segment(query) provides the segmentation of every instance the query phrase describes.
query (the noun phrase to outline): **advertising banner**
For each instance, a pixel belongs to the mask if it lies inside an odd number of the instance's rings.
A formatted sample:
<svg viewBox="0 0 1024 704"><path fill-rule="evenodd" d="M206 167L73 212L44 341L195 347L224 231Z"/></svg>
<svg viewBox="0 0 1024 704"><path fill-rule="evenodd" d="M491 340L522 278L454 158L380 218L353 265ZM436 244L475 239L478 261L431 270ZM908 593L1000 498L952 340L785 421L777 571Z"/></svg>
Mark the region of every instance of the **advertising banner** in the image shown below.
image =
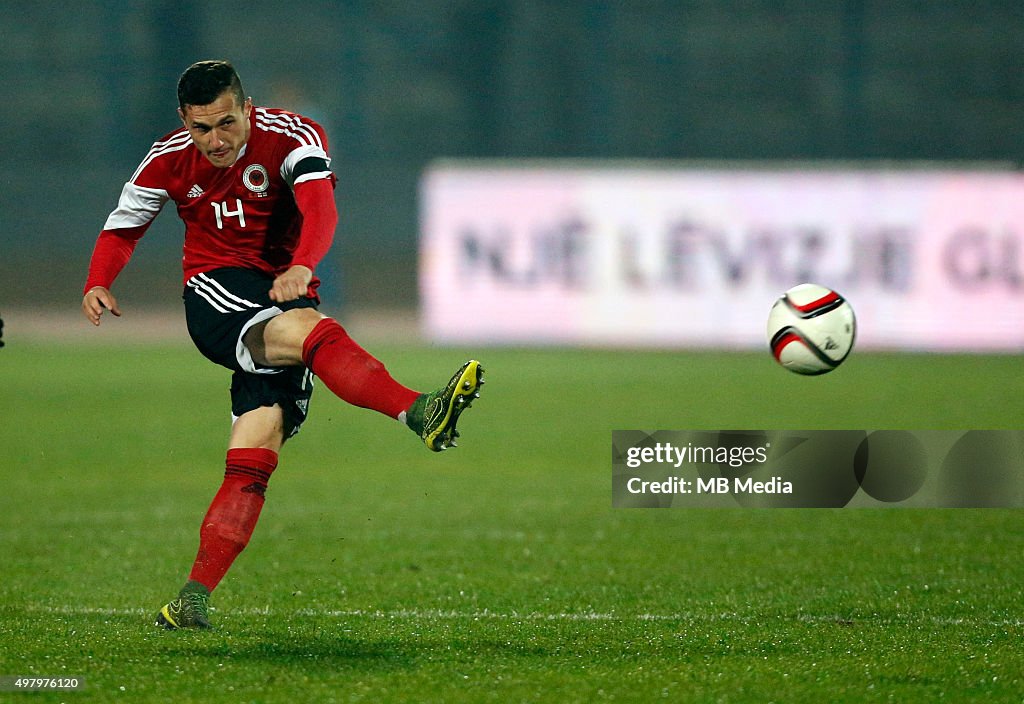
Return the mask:
<svg viewBox="0 0 1024 704"><path fill-rule="evenodd" d="M858 347L929 350L1019 350L1024 348L1024 176L1013 172L914 170L716 170L643 167L467 166L454 163L431 168L422 181L420 264L422 315L426 335L434 341L740 348L764 346L767 311L782 292L798 283L811 282L836 289L852 304L858 318Z"/></svg>

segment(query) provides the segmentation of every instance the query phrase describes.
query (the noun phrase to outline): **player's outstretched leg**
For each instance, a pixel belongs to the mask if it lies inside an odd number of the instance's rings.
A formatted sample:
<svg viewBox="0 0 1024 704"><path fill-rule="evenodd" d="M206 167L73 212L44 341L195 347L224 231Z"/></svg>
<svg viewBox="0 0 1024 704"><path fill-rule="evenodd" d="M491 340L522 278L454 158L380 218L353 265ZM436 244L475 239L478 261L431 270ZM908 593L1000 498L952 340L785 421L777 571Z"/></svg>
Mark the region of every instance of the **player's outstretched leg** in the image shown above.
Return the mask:
<svg viewBox="0 0 1024 704"><path fill-rule="evenodd" d="M469 361L452 377L447 386L432 393L422 394L399 383L390 375L382 363L367 352L352 339L338 322L330 318L323 318L307 333L301 344L301 361L337 396L350 404L374 410L401 421L418 434L430 450L440 451L456 445L456 424L459 416L479 394L483 369L476 360ZM275 347L281 347L280 338L289 327L280 325L274 329ZM271 334L269 323L265 335ZM274 320L283 319L287 313Z"/></svg>
<svg viewBox="0 0 1024 704"><path fill-rule="evenodd" d="M480 396L479 388L484 384L483 374L484 370L478 361L470 359L452 377L446 386L433 392L420 395L408 410L406 416L406 424L422 438L428 449L437 452L457 446L456 439L459 435L456 424L462 412L470 407L474 399Z"/></svg>
<svg viewBox="0 0 1024 704"><path fill-rule="evenodd" d="M203 585L194 581L189 581L181 590L178 597L161 608L156 617L156 625L172 630L182 628L193 628L206 629L211 627L208 616L208 606L210 591Z"/></svg>

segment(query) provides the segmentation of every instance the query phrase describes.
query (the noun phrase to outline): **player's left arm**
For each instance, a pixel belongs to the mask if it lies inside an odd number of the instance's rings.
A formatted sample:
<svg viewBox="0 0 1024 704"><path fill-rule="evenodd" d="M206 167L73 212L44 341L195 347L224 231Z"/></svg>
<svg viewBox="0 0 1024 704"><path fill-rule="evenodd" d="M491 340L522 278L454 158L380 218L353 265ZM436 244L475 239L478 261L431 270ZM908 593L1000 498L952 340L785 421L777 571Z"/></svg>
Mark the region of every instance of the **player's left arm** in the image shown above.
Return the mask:
<svg viewBox="0 0 1024 704"><path fill-rule="evenodd" d="M329 169L329 160L324 156L310 155L297 162L292 173L294 196L302 221L297 247L293 255L290 267L276 278L269 293L271 300L282 302L294 300L307 294L315 267L323 258L331 247L338 218L334 195L335 176Z"/></svg>

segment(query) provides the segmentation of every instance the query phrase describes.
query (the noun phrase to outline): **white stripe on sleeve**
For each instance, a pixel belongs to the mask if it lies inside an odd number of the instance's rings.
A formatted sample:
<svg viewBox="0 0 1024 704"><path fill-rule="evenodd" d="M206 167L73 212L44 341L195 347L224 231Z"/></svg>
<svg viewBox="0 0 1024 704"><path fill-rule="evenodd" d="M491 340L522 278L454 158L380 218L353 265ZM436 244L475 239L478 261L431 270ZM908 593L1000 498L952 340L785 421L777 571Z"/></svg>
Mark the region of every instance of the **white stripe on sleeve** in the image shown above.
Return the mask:
<svg viewBox="0 0 1024 704"><path fill-rule="evenodd" d="M280 173L285 182L294 186L292 175L297 164L304 159L310 157L323 159L329 168L331 162L330 158L322 148L308 145L299 147L293 150L287 155L283 161L280 169ZM306 180L300 177L299 181Z"/></svg>
<svg viewBox="0 0 1024 704"><path fill-rule="evenodd" d="M129 182L125 184L115 210L111 212L102 228L108 230L141 226L151 222L170 198L167 190L142 187Z"/></svg>

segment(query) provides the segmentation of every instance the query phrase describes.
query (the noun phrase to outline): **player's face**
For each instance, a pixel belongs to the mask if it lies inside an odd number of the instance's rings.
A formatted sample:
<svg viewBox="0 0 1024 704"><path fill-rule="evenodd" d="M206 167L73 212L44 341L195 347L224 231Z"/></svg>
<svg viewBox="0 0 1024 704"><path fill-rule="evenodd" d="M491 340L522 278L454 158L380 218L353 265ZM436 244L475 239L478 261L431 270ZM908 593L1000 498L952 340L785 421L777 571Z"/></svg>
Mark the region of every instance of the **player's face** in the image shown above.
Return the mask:
<svg viewBox="0 0 1024 704"><path fill-rule="evenodd" d="M179 115L197 148L215 167L224 168L232 166L237 159L240 151L248 140L250 127L249 120L252 104L250 99L246 98L240 106L231 90L226 90L213 102L207 105L187 105L184 110L179 109Z"/></svg>

